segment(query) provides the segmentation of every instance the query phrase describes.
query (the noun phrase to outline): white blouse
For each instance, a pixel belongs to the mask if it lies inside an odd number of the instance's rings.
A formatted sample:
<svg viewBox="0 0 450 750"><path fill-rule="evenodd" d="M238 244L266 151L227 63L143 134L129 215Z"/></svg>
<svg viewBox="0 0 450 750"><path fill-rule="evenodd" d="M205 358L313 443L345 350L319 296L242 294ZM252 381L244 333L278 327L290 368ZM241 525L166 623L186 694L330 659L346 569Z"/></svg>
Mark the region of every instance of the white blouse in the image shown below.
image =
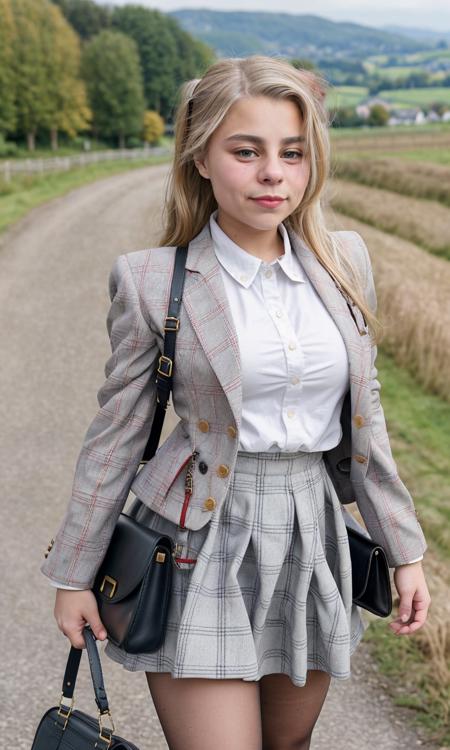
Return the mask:
<svg viewBox="0 0 450 750"><path fill-rule="evenodd" d="M345 394L349 387L349 370L347 350L338 328L291 248L287 231L281 222L278 228L284 242L284 254L270 262L265 262L246 251L229 238L216 222L217 209L210 215L210 227L216 256L220 264L224 283L238 337L242 372L242 409L239 451L325 451L338 445L342 436L340 417Z"/></svg>
<svg viewBox="0 0 450 750"><path fill-rule="evenodd" d="M288 233L282 223L277 227L284 241L284 255L268 263L252 255L229 238L216 222L217 209L211 214L209 222L215 254L220 264L223 279L239 341L242 375L242 408L239 450L252 451L325 451L338 445L342 436L340 416L345 394L349 386L349 371L347 350L338 328L291 248ZM59 588L75 590L79 587L66 585L50 580L51 584Z"/></svg>

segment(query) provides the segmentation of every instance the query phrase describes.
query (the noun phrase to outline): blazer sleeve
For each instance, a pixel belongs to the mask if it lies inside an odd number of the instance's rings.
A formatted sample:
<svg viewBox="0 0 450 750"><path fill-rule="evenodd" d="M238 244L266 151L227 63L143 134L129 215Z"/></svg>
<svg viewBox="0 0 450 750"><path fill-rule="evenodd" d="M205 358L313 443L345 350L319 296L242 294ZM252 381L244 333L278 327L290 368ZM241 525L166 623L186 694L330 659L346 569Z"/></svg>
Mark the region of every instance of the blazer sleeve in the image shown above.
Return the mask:
<svg viewBox="0 0 450 750"><path fill-rule="evenodd" d="M381 386L376 365L377 346L372 343L371 354L370 388L372 405L371 412L371 448L368 467L364 482L360 485L356 502L371 537L385 548L390 567L396 567L420 559L427 548L426 542L411 495L399 476L398 469L392 453L383 407L380 398ZM377 298L370 256L366 245L360 234L355 233L365 256L365 297L371 310L376 314L377 308Z"/></svg>
<svg viewBox="0 0 450 750"><path fill-rule="evenodd" d="M99 409L86 432L76 464L71 495L63 518L47 557L39 570L55 582L84 589L92 588L97 571L104 557L117 520L124 506L148 439L156 407L156 389L155 374L160 353L155 335L144 318L138 293L126 255L120 255L115 262L109 276L109 292L111 303L106 322L112 352L104 367L106 379L97 394Z"/></svg>

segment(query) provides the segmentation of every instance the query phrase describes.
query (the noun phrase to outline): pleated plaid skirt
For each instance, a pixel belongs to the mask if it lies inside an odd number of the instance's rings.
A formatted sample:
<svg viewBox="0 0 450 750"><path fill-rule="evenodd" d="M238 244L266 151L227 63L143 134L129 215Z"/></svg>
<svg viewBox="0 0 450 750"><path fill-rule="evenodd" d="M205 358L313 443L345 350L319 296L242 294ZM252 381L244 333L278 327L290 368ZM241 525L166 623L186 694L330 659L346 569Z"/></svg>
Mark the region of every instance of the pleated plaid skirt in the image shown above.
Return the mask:
<svg viewBox="0 0 450 750"><path fill-rule="evenodd" d="M216 679L235 678L254 681L269 673L287 673L295 685L304 686L309 668L323 670L339 680L351 677L351 657L369 623L362 618L360 608L352 603L351 562L346 527L341 505L324 463L322 452L239 452L223 504L204 527L198 530L183 530L147 507L137 497L128 513L140 522L169 535L182 545L183 556L192 561L174 566L172 594L164 643L157 651L146 654L129 654L108 641L103 652L130 671L170 672L174 678L192 677Z"/></svg>

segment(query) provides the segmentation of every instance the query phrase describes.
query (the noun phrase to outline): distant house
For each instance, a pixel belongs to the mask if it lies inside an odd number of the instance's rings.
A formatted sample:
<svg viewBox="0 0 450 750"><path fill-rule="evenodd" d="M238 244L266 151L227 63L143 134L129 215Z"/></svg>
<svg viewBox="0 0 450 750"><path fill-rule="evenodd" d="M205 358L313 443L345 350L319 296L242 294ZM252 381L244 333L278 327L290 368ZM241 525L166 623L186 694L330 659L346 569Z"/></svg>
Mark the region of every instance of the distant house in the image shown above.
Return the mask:
<svg viewBox="0 0 450 750"><path fill-rule="evenodd" d="M388 125L402 125L409 124L414 125L421 124L427 121L427 118L423 111L419 108L393 108L391 111L391 115L388 121Z"/></svg>

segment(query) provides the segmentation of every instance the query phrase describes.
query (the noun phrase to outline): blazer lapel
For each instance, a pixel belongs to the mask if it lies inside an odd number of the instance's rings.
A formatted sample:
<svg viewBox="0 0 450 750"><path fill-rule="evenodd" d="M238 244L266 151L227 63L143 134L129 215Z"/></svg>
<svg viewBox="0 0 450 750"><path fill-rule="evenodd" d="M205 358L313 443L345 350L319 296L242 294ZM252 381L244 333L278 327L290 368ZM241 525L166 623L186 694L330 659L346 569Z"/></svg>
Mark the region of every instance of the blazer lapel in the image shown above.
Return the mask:
<svg viewBox="0 0 450 750"><path fill-rule="evenodd" d="M242 399L241 367L238 338L222 278L220 266L215 254L208 221L201 231L189 244L186 265L187 271L184 284L183 299L187 314L209 361L225 393L239 429L241 421ZM348 303L329 274L306 243L285 223L294 251L309 279L338 327L347 349L350 377L350 391L352 383L359 384L367 378L370 367L370 347L365 343L369 336L361 336L349 309ZM352 403L352 412L358 404Z"/></svg>

